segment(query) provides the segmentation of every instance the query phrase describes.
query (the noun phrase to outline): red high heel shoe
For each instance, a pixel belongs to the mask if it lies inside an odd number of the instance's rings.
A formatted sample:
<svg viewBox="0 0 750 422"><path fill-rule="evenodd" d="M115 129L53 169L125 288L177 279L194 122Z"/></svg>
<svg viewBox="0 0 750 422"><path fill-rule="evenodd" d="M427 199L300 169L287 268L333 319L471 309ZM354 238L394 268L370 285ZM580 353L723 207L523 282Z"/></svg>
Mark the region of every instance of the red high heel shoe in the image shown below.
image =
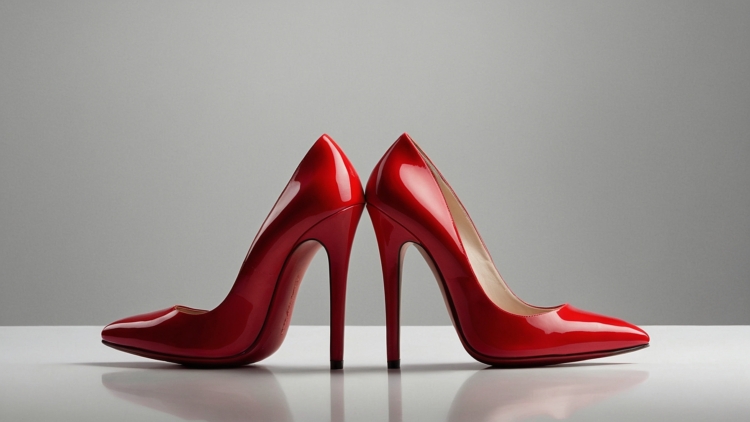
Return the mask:
<svg viewBox="0 0 750 422"><path fill-rule="evenodd" d="M576 309L568 304L549 308L535 307L524 302L514 295L502 279L463 205L431 161L407 134L403 134L385 154L373 171L366 188L367 208L374 226L380 252L385 288L388 367L396 368L400 365L399 346L400 272L406 246L410 243L415 245L434 272L458 335L467 352L478 361L495 366L531 366L555 364L607 356L633 351L647 346L650 338L643 330L624 321Z"/></svg>
<svg viewBox="0 0 750 422"><path fill-rule="evenodd" d="M359 177L346 156L330 137L323 135L312 147L303 159L257 234L241 267L233 287L222 303L211 311L176 306L153 312L122 319L106 326L102 332L103 344L119 350L154 359L195 366L236 366L260 361L276 351L285 337L299 284L306 269L321 245L326 249L329 261L331 305L331 327L330 348L332 369L343 368L344 309L347 273L352 242L364 205L364 195Z"/></svg>

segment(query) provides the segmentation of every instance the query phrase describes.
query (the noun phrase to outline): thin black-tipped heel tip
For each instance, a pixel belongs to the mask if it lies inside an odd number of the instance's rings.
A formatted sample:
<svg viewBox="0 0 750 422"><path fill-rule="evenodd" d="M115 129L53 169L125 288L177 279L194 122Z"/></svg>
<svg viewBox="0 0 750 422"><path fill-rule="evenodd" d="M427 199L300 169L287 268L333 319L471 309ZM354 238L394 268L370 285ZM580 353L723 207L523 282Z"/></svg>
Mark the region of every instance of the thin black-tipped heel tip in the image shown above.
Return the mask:
<svg viewBox="0 0 750 422"><path fill-rule="evenodd" d="M331 363L331 370L338 370L343 369L343 360L332 360Z"/></svg>
<svg viewBox="0 0 750 422"><path fill-rule="evenodd" d="M400 369L400 359L398 360L389 360L387 363L388 370L389 369Z"/></svg>

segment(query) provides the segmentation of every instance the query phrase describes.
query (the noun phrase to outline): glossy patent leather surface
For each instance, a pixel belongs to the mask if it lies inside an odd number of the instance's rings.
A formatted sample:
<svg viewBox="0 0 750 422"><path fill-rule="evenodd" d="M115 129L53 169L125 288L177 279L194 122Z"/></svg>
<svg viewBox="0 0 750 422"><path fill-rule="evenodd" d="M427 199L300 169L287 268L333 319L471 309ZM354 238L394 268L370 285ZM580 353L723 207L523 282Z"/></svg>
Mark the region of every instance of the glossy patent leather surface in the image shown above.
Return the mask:
<svg viewBox="0 0 750 422"><path fill-rule="evenodd" d="M256 362L267 357L277 350L284 338L290 321L297 290L306 269L316 252L323 246L326 250L329 260L331 291L331 359L333 367L341 367L343 358L344 308L347 274L351 245L364 205L364 195L359 177L346 156L330 137L323 135L312 147L301 162L260 229L248 252L233 286L224 301L211 311L174 306L153 312L121 319L106 326L102 333L104 343L120 350L151 358L197 366L231 366Z"/></svg>
<svg viewBox="0 0 750 422"><path fill-rule="evenodd" d="M367 207L376 232L383 270L386 300L387 349L389 366L397 368L399 359L400 270L406 244L416 245L434 271L454 325L466 350L477 360L491 365L512 366L530 366L568 362L623 353L647 346L650 338L643 330L622 320L577 309L567 304L551 308L536 308L512 296L520 305L533 310L524 316L504 309L486 293L469 258L461 235L437 178L444 180L435 167L408 135L404 134L388 150L373 171L366 188Z"/></svg>

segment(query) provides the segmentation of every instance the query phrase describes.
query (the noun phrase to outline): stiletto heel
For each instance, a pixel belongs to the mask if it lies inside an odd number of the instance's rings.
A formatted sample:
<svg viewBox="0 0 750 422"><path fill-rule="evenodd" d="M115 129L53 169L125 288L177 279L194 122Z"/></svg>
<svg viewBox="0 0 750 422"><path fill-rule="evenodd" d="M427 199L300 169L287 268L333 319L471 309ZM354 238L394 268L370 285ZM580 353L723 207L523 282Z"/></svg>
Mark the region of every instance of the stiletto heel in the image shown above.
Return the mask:
<svg viewBox="0 0 750 422"><path fill-rule="evenodd" d="M211 311L178 306L122 319L106 326L102 332L103 344L119 350L150 358L199 367L236 366L260 361L276 351L286 335L300 281L316 252L323 246L328 253L331 296L331 368L342 368L346 280L351 247L355 231L364 206L364 195L358 175L346 156L330 137L323 135L307 153L261 227L248 252L233 286L224 301Z"/></svg>
<svg viewBox="0 0 750 422"><path fill-rule="evenodd" d="M400 367L400 309L401 275L402 264L407 242L416 242L415 237L404 228L373 206L368 204L367 209L374 227L380 255L384 284L386 316L386 340L388 368L395 369Z"/></svg>
<svg viewBox="0 0 750 422"><path fill-rule="evenodd" d="M330 291L330 351L331 369L343 369L343 359L346 287L348 269L352 244L358 223L365 205L356 205L345 209L319 223L307 232L304 237L318 241L326 250L329 263Z"/></svg>
<svg viewBox="0 0 750 422"><path fill-rule="evenodd" d="M498 366L534 366L576 361L619 354L647 347L650 338L641 328L621 320L576 309L567 304L546 308L529 305L514 295L498 272L483 242L461 202L432 162L407 134L403 134L389 149L372 172L366 187L367 206L375 231L381 257L385 292L388 368L399 368L400 273L405 250L410 243L415 245L435 274L453 324L465 349L477 361Z"/></svg>

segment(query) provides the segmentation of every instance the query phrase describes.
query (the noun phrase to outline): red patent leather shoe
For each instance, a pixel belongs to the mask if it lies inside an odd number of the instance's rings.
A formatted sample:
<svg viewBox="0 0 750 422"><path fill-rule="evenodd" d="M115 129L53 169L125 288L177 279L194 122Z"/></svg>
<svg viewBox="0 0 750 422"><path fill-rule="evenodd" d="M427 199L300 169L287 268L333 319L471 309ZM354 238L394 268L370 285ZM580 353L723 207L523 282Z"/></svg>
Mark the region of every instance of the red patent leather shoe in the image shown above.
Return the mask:
<svg viewBox="0 0 750 422"><path fill-rule="evenodd" d="M414 244L424 257L436 276L453 323L467 352L478 361L494 366L531 366L555 364L608 356L632 351L648 346L649 336L640 328L621 320L577 309L567 304L547 309L527 304L513 294L497 271L487 250L467 212L451 188L430 160L408 135L404 134L388 150L373 171L366 188L367 208L374 226L380 252L385 288L388 367L399 367L399 324L401 263L407 245Z"/></svg>
<svg viewBox="0 0 750 422"><path fill-rule="evenodd" d="M344 312L347 273L352 242L365 202L361 182L352 165L337 144L324 134L312 147L303 159L258 232L241 267L233 287L222 303L211 311L175 306L149 313L122 319L106 326L102 333L103 343L119 350L150 358L194 366L236 366L260 361L275 352L281 344L286 334L299 284L303 275L316 252L323 246L329 258L331 305L331 368L336 369L343 367Z"/></svg>

